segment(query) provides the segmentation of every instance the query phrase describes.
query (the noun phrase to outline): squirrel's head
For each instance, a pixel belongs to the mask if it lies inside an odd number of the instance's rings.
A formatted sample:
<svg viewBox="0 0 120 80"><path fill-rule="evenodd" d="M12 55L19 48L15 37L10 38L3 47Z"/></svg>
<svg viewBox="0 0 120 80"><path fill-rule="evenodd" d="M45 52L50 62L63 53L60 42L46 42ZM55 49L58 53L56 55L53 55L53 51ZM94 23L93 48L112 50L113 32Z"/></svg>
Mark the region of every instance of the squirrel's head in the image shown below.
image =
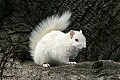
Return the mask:
<svg viewBox="0 0 120 80"><path fill-rule="evenodd" d="M86 39L84 35L82 34L82 30L78 31L71 30L69 33L70 37L70 40L69 38L71 45L72 45L78 49L86 48Z"/></svg>

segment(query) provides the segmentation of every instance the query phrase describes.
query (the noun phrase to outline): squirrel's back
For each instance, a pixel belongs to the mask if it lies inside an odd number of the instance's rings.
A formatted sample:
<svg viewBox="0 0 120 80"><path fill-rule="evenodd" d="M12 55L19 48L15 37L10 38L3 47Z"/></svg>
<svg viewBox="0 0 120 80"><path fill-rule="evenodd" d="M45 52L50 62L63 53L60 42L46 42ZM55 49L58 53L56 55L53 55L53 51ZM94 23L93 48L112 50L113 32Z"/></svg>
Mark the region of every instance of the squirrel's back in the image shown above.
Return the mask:
<svg viewBox="0 0 120 80"><path fill-rule="evenodd" d="M34 56L35 49L37 44L42 38L43 36L44 38L44 35L54 30L62 31L66 29L70 23L69 19L71 15L72 14L68 11L66 11L62 16L54 15L52 17L48 17L48 18L44 20L40 23L39 24L35 29L36 30L33 30L29 39L30 39L30 48L31 56Z"/></svg>

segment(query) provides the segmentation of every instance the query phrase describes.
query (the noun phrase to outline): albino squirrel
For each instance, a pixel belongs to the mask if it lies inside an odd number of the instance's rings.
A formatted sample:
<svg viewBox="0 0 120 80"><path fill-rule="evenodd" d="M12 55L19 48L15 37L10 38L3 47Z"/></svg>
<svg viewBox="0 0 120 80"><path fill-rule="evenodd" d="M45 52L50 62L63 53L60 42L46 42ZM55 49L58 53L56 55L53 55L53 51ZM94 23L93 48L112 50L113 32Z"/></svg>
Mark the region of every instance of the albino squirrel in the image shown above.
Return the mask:
<svg viewBox="0 0 120 80"><path fill-rule="evenodd" d="M86 46L86 39L84 35L83 35L81 30L79 31L77 31L71 30L67 33L60 32L66 29L70 23L69 19L71 15L72 14L68 11L65 12L61 15L63 16L55 15L51 16L53 17L49 17L41 22L32 32L30 38L30 48L31 56L32 56L35 63L44 67L50 67L50 65L54 65L69 64L74 64L77 62L69 62L70 57L71 58L75 58L78 53L79 49L85 48Z"/></svg>

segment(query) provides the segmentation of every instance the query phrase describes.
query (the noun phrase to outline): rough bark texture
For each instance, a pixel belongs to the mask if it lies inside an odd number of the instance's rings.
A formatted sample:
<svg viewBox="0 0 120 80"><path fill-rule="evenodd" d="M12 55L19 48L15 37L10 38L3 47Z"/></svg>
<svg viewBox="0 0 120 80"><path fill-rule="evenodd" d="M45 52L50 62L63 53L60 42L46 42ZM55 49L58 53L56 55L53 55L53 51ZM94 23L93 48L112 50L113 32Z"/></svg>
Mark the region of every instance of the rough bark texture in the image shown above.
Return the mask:
<svg viewBox="0 0 120 80"><path fill-rule="evenodd" d="M4 66L9 59L13 58L13 60L15 59L26 60L31 59L29 55L29 46L28 48L29 42L29 37L30 33L39 22L47 17L57 13L61 13L69 9L72 13L71 21L71 25L64 31L67 32L72 29L77 30L82 29L85 36L86 36L87 40L87 48L83 50L80 51L78 55L75 59L77 62L86 61L93 61L100 60L105 59L103 60L108 60L108 59L116 61L120 61L120 0L0 0L0 58L1 74L2 76Z"/></svg>
<svg viewBox="0 0 120 80"><path fill-rule="evenodd" d="M46 68L44 68L40 66L38 66L32 62L28 61L30 62L25 62L21 64L19 62L15 62L15 63L11 65L11 63L9 62L5 65L6 69L3 70L5 70L3 74L3 78L1 79L6 80L120 80L120 64L114 62L109 60L110 61L106 61L90 62L84 62L74 65L66 65L54 67Z"/></svg>

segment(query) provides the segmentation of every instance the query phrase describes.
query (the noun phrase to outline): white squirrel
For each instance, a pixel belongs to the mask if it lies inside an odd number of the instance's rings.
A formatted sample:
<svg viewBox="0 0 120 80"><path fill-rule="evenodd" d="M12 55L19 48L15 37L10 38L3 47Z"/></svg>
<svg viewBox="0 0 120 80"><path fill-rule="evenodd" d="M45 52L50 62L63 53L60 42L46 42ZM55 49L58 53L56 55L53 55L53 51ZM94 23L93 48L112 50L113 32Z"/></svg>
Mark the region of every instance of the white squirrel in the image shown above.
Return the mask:
<svg viewBox="0 0 120 80"><path fill-rule="evenodd" d="M79 51L79 49L85 48L86 46L86 39L84 35L82 34L82 30L78 31L71 30L67 33L60 32L66 29L70 23L69 19L71 15L71 12L67 11L63 13L62 16L56 15L51 16L53 17L49 17L41 22L35 29L36 30L33 30L29 39L30 39L30 48L31 56L32 56L35 63L44 67L50 67L52 65L70 64L74 64L77 62L69 62L70 57L71 58L75 58Z"/></svg>

